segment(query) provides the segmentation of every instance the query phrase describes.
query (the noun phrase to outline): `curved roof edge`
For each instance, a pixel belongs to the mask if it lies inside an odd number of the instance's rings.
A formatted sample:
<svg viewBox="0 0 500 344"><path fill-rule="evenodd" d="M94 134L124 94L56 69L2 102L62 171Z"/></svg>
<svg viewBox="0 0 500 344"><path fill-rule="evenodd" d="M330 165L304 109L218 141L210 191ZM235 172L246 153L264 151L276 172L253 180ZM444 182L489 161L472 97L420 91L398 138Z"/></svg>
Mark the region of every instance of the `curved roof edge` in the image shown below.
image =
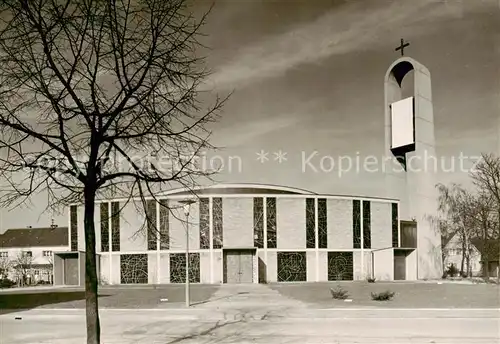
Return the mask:
<svg viewBox="0 0 500 344"><path fill-rule="evenodd" d="M223 183L208 186L204 186L196 187L191 189L187 188L179 188L167 191L160 194L162 196L171 196L179 194L190 194L207 191L214 191L220 189L253 190L258 190L252 193L283 193L287 194L308 195L316 195L316 193L307 190L296 188L277 185L267 184L243 183L239 183L235 184L231 183Z"/></svg>

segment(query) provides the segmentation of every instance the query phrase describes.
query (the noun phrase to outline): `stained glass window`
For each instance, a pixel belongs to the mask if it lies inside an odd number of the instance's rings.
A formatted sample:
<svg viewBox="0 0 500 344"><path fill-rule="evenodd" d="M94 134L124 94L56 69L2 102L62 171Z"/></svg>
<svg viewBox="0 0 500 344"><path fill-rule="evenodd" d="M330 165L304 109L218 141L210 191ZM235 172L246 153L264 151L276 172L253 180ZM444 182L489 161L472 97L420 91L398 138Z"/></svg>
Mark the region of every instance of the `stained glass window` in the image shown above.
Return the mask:
<svg viewBox="0 0 500 344"><path fill-rule="evenodd" d="M105 202L100 204L100 213L101 235L101 252L105 252L109 251L109 234L110 236L109 229L109 203Z"/></svg>
<svg viewBox="0 0 500 344"><path fill-rule="evenodd" d="M369 201L363 201L363 246L366 250L367 249L371 248L371 206L370 208L371 202Z"/></svg>
<svg viewBox="0 0 500 344"><path fill-rule="evenodd" d="M125 254L120 256L120 275L122 284L148 284L148 258L147 254Z"/></svg>
<svg viewBox="0 0 500 344"><path fill-rule="evenodd" d="M160 215L160 250L168 250L169 248L169 214L168 201L164 199L160 201L160 207L159 211Z"/></svg>
<svg viewBox="0 0 500 344"><path fill-rule="evenodd" d="M199 207L199 224L200 228L199 232L200 248L203 249L210 249L210 239L209 216L209 198L200 198Z"/></svg>
<svg viewBox="0 0 500 344"><path fill-rule="evenodd" d="M392 246L394 247L398 247L399 245L398 220L399 222L398 211L398 204L396 203L392 203L391 207L392 217Z"/></svg>
<svg viewBox="0 0 500 344"><path fill-rule="evenodd" d="M120 203L118 202L112 202L111 207L111 231L112 237L111 235L112 243L112 251L120 251Z"/></svg>
<svg viewBox="0 0 500 344"><path fill-rule="evenodd" d="M223 247L223 205L222 198L213 198L212 202L213 212L212 210L213 235L213 249L219 249Z"/></svg>
<svg viewBox="0 0 500 344"><path fill-rule="evenodd" d="M71 206L70 209L70 234L71 250L74 251L78 251L78 231L77 206Z"/></svg>
<svg viewBox="0 0 500 344"><path fill-rule="evenodd" d="M306 281L307 279L307 265L306 252L277 252L277 274L278 282L283 282Z"/></svg>
<svg viewBox="0 0 500 344"><path fill-rule="evenodd" d="M253 199L253 219L254 241L254 247L260 248L264 248L264 206L262 197L257 197Z"/></svg>
<svg viewBox="0 0 500 344"><path fill-rule="evenodd" d="M170 253L170 283L185 283L186 275L186 257L185 253ZM189 281L192 283L200 283L200 253L189 253Z"/></svg>
<svg viewBox="0 0 500 344"><path fill-rule="evenodd" d="M327 241L328 235L327 230L327 200L325 199L318 199L318 247L321 248L327 248Z"/></svg>
<svg viewBox="0 0 500 344"><path fill-rule="evenodd" d="M356 248L361 248L361 226L360 201L358 200L353 200L353 247Z"/></svg>
<svg viewBox="0 0 500 344"><path fill-rule="evenodd" d="M157 250L157 242L158 234L156 222L156 200L147 200L146 203L146 218L147 236L147 240L148 250Z"/></svg>
<svg viewBox="0 0 500 344"><path fill-rule="evenodd" d="M306 248L315 248L316 246L315 222L315 199L311 198L307 198L309 199L306 199Z"/></svg>
<svg viewBox="0 0 500 344"><path fill-rule="evenodd" d="M277 248L277 225L276 202L276 198L266 198L266 212L267 220L266 218L267 226L267 248Z"/></svg>
<svg viewBox="0 0 500 344"><path fill-rule="evenodd" d="M353 252L328 252L328 281L343 280L353 280Z"/></svg>

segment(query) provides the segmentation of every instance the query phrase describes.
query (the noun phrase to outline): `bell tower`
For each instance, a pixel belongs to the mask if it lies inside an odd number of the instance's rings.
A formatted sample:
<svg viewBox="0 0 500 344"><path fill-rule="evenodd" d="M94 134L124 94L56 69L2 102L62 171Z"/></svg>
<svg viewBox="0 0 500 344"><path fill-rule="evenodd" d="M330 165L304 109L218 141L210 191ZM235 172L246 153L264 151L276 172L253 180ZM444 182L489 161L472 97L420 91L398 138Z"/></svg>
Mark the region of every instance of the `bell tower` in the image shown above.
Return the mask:
<svg viewBox="0 0 500 344"><path fill-rule="evenodd" d="M442 278L441 237L439 230L429 218L437 213L437 205L436 174L438 166L435 148L433 109L430 72L426 67L414 59L404 55L404 50L409 44L401 40L401 44L395 51L401 51L401 57L394 61L387 70L385 77L385 152L386 156L385 173L387 197L400 200L398 214L400 222L399 227L399 245L394 250L395 258L403 256L406 261L405 269L405 279L429 279ZM404 98L402 90L403 79L413 71L413 95ZM395 265L395 280L398 271Z"/></svg>

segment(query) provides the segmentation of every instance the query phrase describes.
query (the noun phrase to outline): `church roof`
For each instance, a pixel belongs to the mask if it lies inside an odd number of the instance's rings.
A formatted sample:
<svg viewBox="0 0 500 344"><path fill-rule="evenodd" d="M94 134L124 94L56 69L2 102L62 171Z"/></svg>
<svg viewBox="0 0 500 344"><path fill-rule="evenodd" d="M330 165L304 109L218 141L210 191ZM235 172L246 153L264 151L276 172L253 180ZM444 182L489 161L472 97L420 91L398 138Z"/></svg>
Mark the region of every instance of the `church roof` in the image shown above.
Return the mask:
<svg viewBox="0 0 500 344"><path fill-rule="evenodd" d="M48 227L42 228L29 228L9 229L4 233L0 235L0 248L14 248L37 247L66 246L68 245L68 227L58 227L54 228Z"/></svg>
<svg viewBox="0 0 500 344"><path fill-rule="evenodd" d="M184 188L174 189L162 194L164 196L170 195L181 196L185 196L192 195L194 191L198 195L216 194L220 195L225 194L282 194L305 195L315 195L316 193L307 190L291 187L266 184L244 183L240 183L236 184L220 184L203 187L199 187L189 190Z"/></svg>

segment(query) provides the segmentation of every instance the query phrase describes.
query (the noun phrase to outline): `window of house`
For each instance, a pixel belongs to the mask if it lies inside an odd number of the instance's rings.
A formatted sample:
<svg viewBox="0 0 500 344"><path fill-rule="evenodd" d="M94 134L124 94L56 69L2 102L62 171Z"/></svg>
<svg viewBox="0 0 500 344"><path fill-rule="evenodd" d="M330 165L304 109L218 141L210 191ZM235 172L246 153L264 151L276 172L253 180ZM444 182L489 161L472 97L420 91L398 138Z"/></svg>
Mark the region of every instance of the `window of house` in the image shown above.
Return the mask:
<svg viewBox="0 0 500 344"><path fill-rule="evenodd" d="M43 251L43 256L46 257L51 257L53 254L53 252L51 251Z"/></svg>
<svg viewBox="0 0 500 344"><path fill-rule="evenodd" d="M7 251L4 251L0 252L0 257L2 258L6 258L8 257L8 253Z"/></svg>
<svg viewBox="0 0 500 344"><path fill-rule="evenodd" d="M24 251L23 254L24 255L28 257L32 257L32 251Z"/></svg>

